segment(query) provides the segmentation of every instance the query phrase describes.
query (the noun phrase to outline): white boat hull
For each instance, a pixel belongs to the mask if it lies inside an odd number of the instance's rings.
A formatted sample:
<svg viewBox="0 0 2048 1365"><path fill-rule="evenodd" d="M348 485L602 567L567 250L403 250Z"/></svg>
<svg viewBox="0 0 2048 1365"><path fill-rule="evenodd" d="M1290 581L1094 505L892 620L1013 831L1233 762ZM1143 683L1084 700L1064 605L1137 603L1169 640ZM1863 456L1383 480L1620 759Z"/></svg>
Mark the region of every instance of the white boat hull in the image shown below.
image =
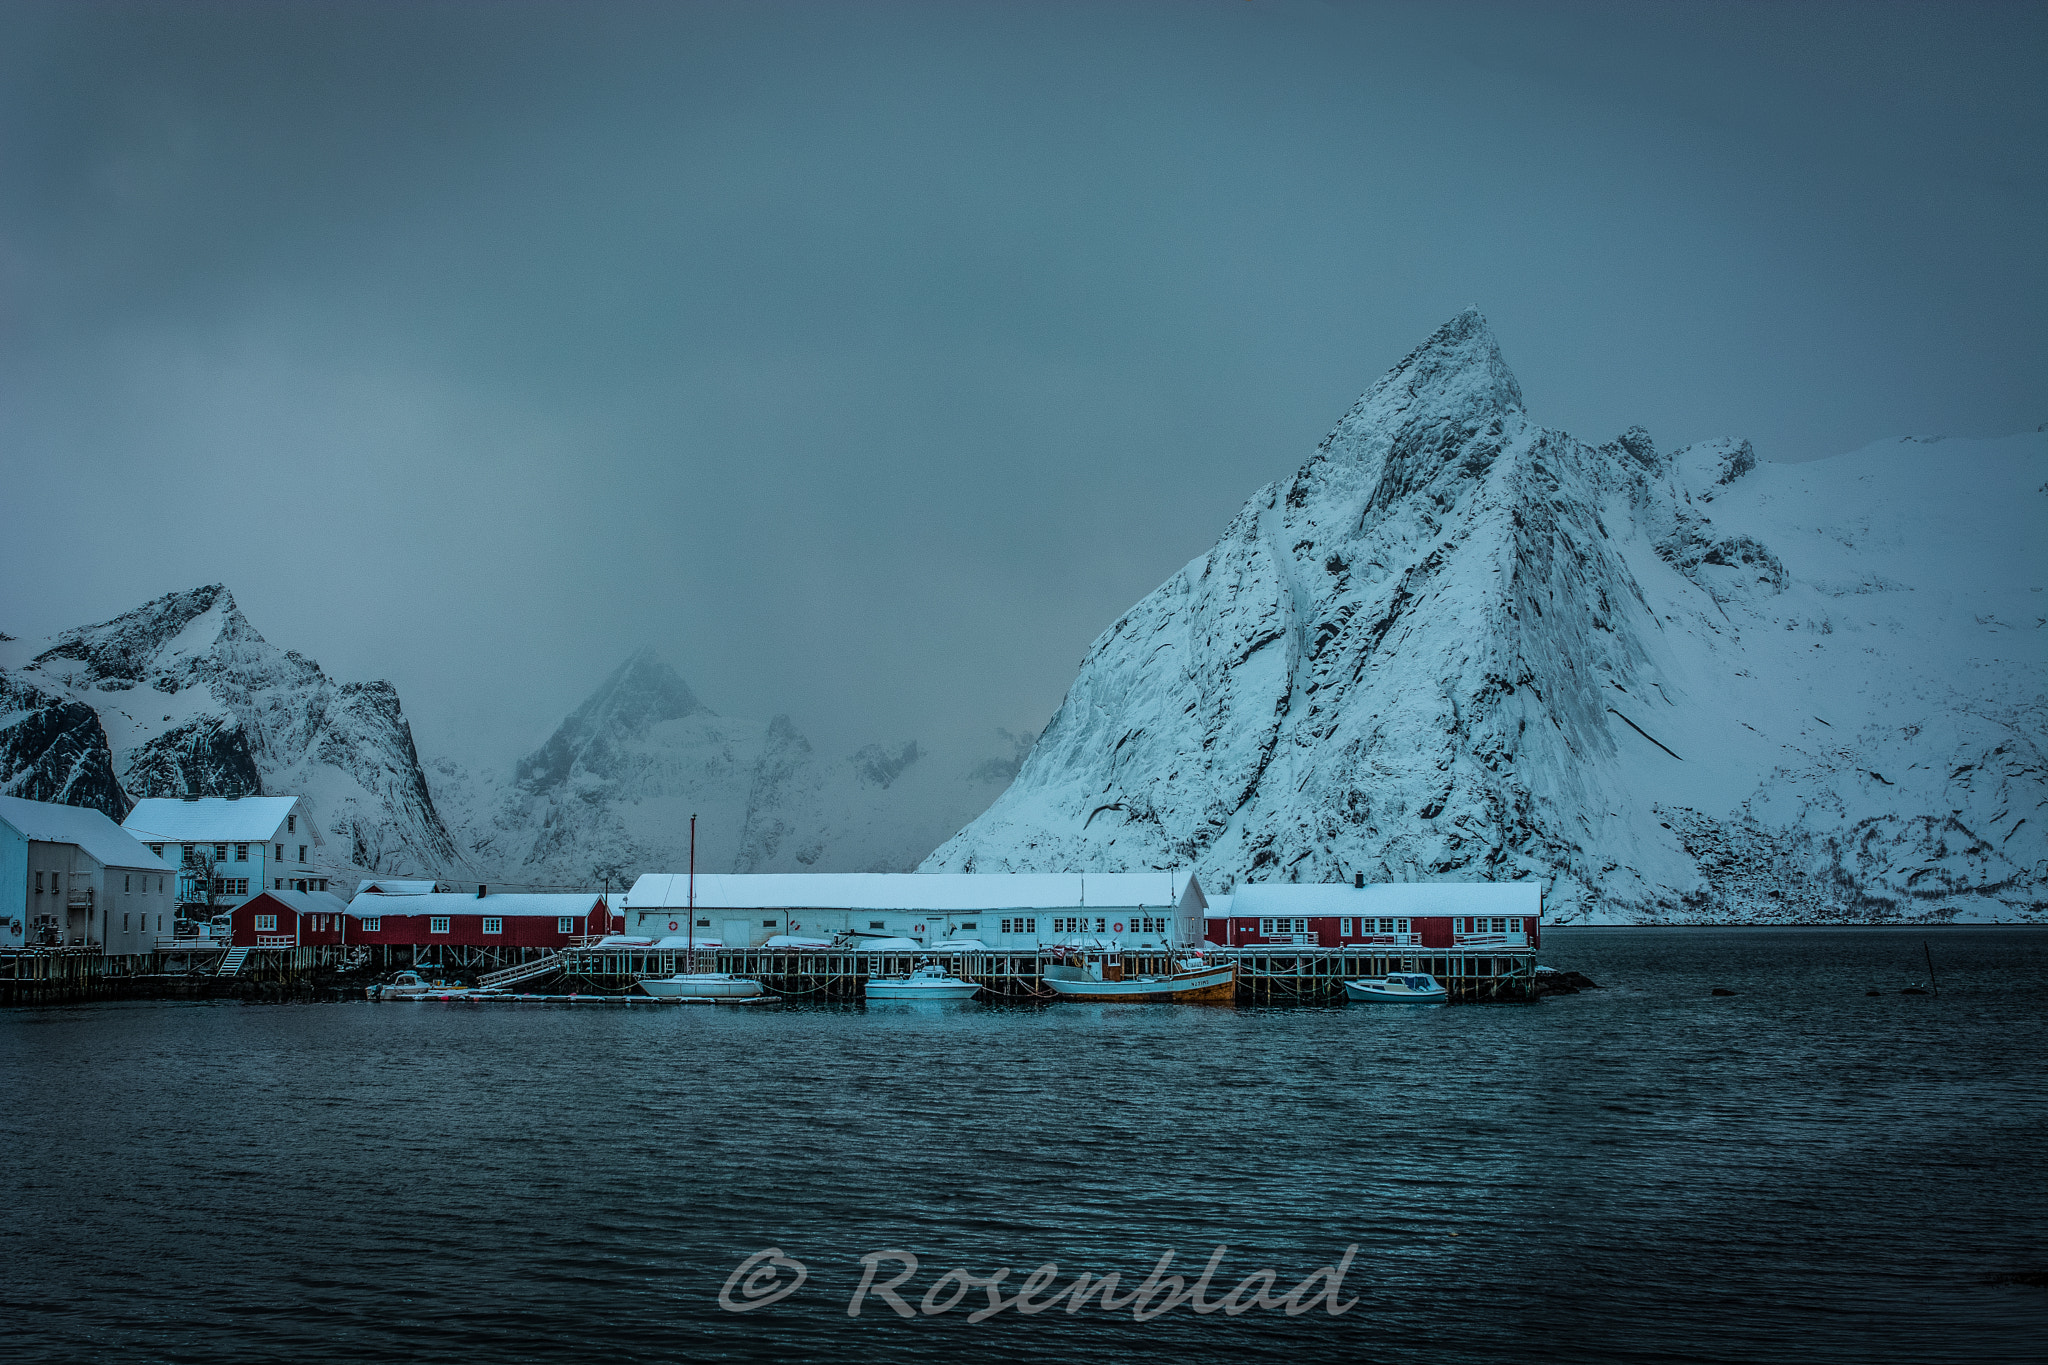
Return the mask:
<svg viewBox="0 0 2048 1365"><path fill-rule="evenodd" d="M864 986L867 1000L916 1000L935 1001L972 999L981 989L976 983L960 981L942 982L892 981L871 981Z"/></svg>
<svg viewBox="0 0 2048 1365"><path fill-rule="evenodd" d="M643 978L638 983L643 992L657 998L714 1000L754 998L766 993L760 981L723 974L679 974L668 978Z"/></svg>

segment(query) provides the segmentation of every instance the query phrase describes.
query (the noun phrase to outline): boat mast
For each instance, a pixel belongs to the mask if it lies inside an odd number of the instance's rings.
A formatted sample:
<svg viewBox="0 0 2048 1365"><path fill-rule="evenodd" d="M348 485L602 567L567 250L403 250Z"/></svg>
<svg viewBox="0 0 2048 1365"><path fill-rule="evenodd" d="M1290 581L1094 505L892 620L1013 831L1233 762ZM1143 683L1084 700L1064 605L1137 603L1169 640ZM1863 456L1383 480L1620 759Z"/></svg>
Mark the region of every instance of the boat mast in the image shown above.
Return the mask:
<svg viewBox="0 0 2048 1365"><path fill-rule="evenodd" d="M689 964L686 970L694 972L694 856L697 816L693 813L690 820L688 875L688 920L687 957Z"/></svg>

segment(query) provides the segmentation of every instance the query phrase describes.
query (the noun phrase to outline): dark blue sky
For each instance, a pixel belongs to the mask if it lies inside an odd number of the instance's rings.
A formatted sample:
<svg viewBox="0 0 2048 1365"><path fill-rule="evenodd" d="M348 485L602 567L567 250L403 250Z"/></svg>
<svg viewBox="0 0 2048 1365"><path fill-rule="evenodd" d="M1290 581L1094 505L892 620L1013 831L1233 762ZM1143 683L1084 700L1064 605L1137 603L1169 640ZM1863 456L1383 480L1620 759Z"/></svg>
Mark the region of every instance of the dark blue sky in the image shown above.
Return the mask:
<svg viewBox="0 0 2048 1365"><path fill-rule="evenodd" d="M226 580L263 631L345 677L390 676L405 696L421 745L510 760L641 641L658 643L711 706L741 716L789 710L823 739L935 737L1044 723L1089 639L1211 540L1256 485L1294 469L1366 384L1459 307L1487 312L1539 420L1597 441L1642 421L1662 445L1747 434L1767 459L1814 459L1902 433L2004 434L2048 421L2043 232L2048 10L2039 5L1365 6L1208 0L1156 5L63 4L0 7L0 460L11 526L0 544L0 630L37 635L205 581Z"/></svg>

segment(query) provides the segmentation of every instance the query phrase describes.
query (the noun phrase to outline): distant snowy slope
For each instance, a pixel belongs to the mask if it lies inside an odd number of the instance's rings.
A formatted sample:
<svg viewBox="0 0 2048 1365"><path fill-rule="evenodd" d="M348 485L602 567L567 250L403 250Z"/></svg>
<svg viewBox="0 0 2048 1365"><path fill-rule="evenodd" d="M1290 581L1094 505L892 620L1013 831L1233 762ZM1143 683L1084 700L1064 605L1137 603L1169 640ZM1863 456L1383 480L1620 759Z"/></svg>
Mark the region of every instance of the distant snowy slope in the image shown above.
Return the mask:
<svg viewBox="0 0 2048 1365"><path fill-rule="evenodd" d="M2048 646L2048 438L1891 444L1807 465L1761 463L1746 443L1712 442L1665 456L1640 427L1599 447L1536 425L1485 321L1472 311L1453 320L1372 388L1296 475L1257 492L1215 546L1132 609L1093 644L1061 709L1001 799L925 861L927 870L1118 870L1195 864L1208 881L1540 877L1557 914L1615 920L2039 914L2044 910Z"/></svg>
<svg viewBox="0 0 2048 1365"><path fill-rule="evenodd" d="M704 705L666 661L649 648L622 663L534 752L501 769L477 769L439 758L428 766L437 802L474 865L502 879L535 884L582 884L686 866L690 816L698 815L698 868L707 871L903 871L986 805L1015 770L1016 748L971 763L935 758L914 741L869 745L843 758L821 755L787 715L761 720L723 717Z"/></svg>
<svg viewBox="0 0 2048 1365"><path fill-rule="evenodd" d="M185 795L305 794L327 838L326 857L371 871L439 873L460 867L459 860L430 798L397 697L388 682L334 683L311 660L269 644L245 618L224 586L214 585L166 595L107 622L64 632L48 640L0 642L0 687L12 698L54 698L37 711L44 730L56 725L63 735L43 737L41 766L63 766L71 749L90 750L92 740L81 712L90 710L103 728L113 776L129 797ZM96 806L115 816L96 757L87 756L85 773L67 795L42 797Z"/></svg>

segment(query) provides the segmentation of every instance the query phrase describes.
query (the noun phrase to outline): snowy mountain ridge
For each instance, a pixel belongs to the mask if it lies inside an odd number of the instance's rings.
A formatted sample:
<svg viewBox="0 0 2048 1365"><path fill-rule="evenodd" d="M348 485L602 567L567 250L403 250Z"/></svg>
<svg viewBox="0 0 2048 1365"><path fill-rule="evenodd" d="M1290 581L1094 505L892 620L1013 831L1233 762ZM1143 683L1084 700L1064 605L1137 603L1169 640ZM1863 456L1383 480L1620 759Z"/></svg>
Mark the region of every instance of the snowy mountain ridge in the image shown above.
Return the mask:
<svg viewBox="0 0 2048 1365"><path fill-rule="evenodd" d="M1295 475L1255 492L1215 546L1130 610L1093 643L1062 706L1001 798L923 863L925 870L1121 870L1194 865L1207 882L1539 878L1558 918L1613 921L1965 918L2040 916L2048 874L2044 583L2048 583L2048 444L2037 433L1998 441L1898 442L1808 465L1765 464L1747 442L1713 441L1663 455L1640 427L1598 447L1536 424L1484 318L1468 309L1373 384Z"/></svg>
<svg viewBox="0 0 2048 1365"><path fill-rule="evenodd" d="M331 856L362 869L387 872L460 870L461 858L434 808L396 692L387 682L335 683L309 658L270 645L245 618L227 589L219 584L165 595L106 622L65 631L45 642L8 641L0 646L0 687L19 708L0 727L1 781L10 793L94 806L119 820L134 797L303 793L313 801Z"/></svg>

